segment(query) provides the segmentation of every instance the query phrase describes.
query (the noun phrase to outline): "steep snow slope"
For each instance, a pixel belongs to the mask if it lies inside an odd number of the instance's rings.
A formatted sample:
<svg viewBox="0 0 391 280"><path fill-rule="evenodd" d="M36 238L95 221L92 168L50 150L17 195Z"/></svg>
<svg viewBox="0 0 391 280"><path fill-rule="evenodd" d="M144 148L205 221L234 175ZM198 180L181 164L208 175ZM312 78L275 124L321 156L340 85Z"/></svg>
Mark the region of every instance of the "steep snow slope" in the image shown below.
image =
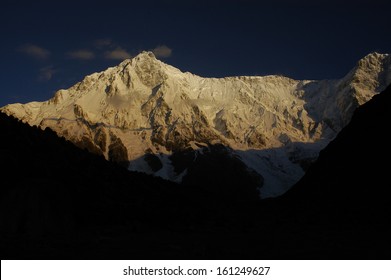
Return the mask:
<svg viewBox="0 0 391 280"><path fill-rule="evenodd" d="M170 156L191 148L196 156L213 144L222 144L232 149L233 156L238 157L250 168L264 177L261 193L262 197L275 196L283 193L303 175L303 165L317 157L318 153L349 121L355 108L367 101L391 82L391 60L389 55L373 53L364 58L341 80L308 81L298 81L283 76L206 78L183 72L156 59L151 52L144 52L105 71L87 76L81 82L66 90L59 90L52 99L45 102L33 102L25 104L14 104L3 107L2 111L34 125L51 128L76 144L98 154L102 154L108 159L128 165L130 169L157 175L170 180L181 181L186 174L186 168L180 173L176 172Z"/></svg>

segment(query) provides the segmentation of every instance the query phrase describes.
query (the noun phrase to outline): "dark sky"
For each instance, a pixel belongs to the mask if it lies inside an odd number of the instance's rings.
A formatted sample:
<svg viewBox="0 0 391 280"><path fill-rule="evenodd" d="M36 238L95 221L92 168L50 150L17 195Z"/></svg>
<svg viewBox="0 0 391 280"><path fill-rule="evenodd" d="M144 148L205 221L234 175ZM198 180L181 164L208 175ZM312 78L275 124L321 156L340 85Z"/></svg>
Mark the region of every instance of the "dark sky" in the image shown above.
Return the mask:
<svg viewBox="0 0 391 280"><path fill-rule="evenodd" d="M10 103L47 100L57 89L69 87L80 80L86 75L119 64L126 56L133 56L143 50L153 50L160 59L182 70L208 77L279 74L298 79L320 79L339 78L346 74L360 58L371 52L391 53L390 21L391 1L375 0L360 0L352 2L330 0L310 1L306 0L296 1L281 0L267 1L235 0L215 1L120 1L31 1L27 2L3 0L0 7L0 32L1 36L0 53L1 68L0 77L0 106Z"/></svg>

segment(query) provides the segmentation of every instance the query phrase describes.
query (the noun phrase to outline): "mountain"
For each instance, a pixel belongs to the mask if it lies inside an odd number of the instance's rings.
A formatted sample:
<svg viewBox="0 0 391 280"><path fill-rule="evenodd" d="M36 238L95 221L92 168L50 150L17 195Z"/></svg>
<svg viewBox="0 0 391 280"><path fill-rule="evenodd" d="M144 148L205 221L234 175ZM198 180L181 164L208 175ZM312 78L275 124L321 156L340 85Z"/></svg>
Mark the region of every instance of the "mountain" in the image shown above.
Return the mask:
<svg viewBox="0 0 391 280"><path fill-rule="evenodd" d="M356 110L351 121L321 153L317 161L310 167L303 178L285 194L279 197L259 200L248 183L236 184L236 192L222 192L219 185L199 186L180 185L141 173L127 171L124 167L77 148L70 142L60 138L49 128L42 130L0 113L1 147L0 167L2 174L0 189L0 254L2 259L176 259L180 258L217 259L390 259L391 253L390 241L390 188L387 161L390 157L387 128L391 120L391 85L386 90Z"/></svg>
<svg viewBox="0 0 391 280"><path fill-rule="evenodd" d="M257 192L249 186L237 187L235 192L221 192L217 185L185 187L172 182L138 172L130 172L125 168L117 164L78 148L72 143L58 136L49 128L42 130L36 126L32 127L0 112L0 127L3 137L0 138L0 168L1 172L0 197L0 251L1 259L49 259L54 258L89 259L170 258L170 256L181 257L203 257L199 245L204 243L206 237L221 236L224 240L224 233L235 227L237 221L250 224L257 219L250 218L256 213L253 206L258 200Z"/></svg>
<svg viewBox="0 0 391 280"><path fill-rule="evenodd" d="M49 101L7 105L0 111L43 129L48 127L80 147L126 166L129 170L140 171L177 182L191 182L196 179L205 183L212 178L218 183L215 173L224 173L219 161L212 160L219 157L225 161L234 161L228 165L248 171L246 180L258 184L263 198L281 195L302 177L307 166L317 157L318 153L349 121L355 109L366 102L391 82L391 56L384 54L373 53L365 57L342 79L317 81L309 80L300 81L281 76L250 77L206 78L183 72L156 59L151 52L144 52L107 70L87 76L80 82L66 90L60 90ZM208 169L204 169L205 162L209 162Z"/></svg>

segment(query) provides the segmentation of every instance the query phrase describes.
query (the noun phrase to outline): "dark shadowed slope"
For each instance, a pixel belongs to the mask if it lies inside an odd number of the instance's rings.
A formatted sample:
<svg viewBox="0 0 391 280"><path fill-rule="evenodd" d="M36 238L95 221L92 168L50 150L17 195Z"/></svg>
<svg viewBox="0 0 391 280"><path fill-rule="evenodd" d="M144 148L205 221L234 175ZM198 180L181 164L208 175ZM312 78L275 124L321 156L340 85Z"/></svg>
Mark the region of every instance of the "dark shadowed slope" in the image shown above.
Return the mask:
<svg viewBox="0 0 391 280"><path fill-rule="evenodd" d="M352 120L326 148L321 152L318 160L308 171L301 181L286 194L286 198L293 200L297 203L299 208L308 214L311 219L322 221L326 220L353 223L379 223L390 222L391 206L391 191L390 168L391 153L390 144L391 104L391 85L386 90L356 110Z"/></svg>
<svg viewBox="0 0 391 280"><path fill-rule="evenodd" d="M391 154L389 138L389 129L391 121L391 85L386 90L356 110L352 120L321 153L316 163L310 167L305 176L289 191L282 197L268 202L264 209L276 212L275 221L284 225L291 230L296 229L308 239L301 244L306 256L311 255L316 258L329 258L370 259L391 258L391 246L389 240L391 224L391 197L390 164Z"/></svg>
<svg viewBox="0 0 391 280"><path fill-rule="evenodd" d="M240 186L236 192L226 192L222 196L220 187L212 184L201 186L182 186L140 173L131 172L100 157L79 149L69 142L57 137L50 129L42 130L28 125L4 114L0 114L1 137L0 142L1 155L0 159L1 181L0 243L2 258L48 258L52 257L87 258L148 258L194 256L199 254L199 241L186 233L196 234L215 233L232 229L239 220L246 224L250 211L246 202L258 198L255 191L248 193L246 186ZM227 178L232 177L231 189L234 188L235 174L231 171Z"/></svg>
<svg viewBox="0 0 391 280"><path fill-rule="evenodd" d="M389 166L390 152L387 131L391 118L391 87L356 111L351 122L321 154L318 160L296 186L283 197L262 201L253 199L249 182L239 183L235 178L246 178L229 169L224 182L232 180L231 189L223 195L217 179L213 178L211 185L195 186L191 184L205 182L205 178L190 178L188 184L180 186L163 180L136 173L132 173L101 158L78 149L68 142L59 138L51 130L41 131L0 113L1 184L0 241L1 257L23 259L33 258L144 259L212 258L299 259L370 259L391 258L390 231L390 193ZM217 158L200 158L199 163L205 165ZM227 159L224 153L220 153L220 162ZM224 163L227 168L241 165ZM216 174L223 175L223 169Z"/></svg>

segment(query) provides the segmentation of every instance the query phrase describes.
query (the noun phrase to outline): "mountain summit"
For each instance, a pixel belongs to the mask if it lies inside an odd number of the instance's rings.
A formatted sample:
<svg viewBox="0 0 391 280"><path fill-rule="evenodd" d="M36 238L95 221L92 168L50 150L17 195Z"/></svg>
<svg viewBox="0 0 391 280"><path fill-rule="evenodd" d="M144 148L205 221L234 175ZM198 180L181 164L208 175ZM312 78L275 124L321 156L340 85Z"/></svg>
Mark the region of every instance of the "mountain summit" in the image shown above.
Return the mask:
<svg viewBox="0 0 391 280"><path fill-rule="evenodd" d="M0 110L33 125L51 128L59 135L92 152L104 155L107 159L125 164L130 170L141 171L175 181L187 180L198 160L213 153L215 145L222 145L226 157L242 162L247 170L260 176L261 196L266 197L280 195L296 182L304 173L304 169L350 120L355 109L366 102L383 89L391 82L391 55L374 53L364 57L344 78L337 80L295 80L281 76L248 76L220 78L204 78L178 69L160 61L150 52L144 52L102 72L89 75L69 89L57 91L54 97L47 101L7 105Z"/></svg>

